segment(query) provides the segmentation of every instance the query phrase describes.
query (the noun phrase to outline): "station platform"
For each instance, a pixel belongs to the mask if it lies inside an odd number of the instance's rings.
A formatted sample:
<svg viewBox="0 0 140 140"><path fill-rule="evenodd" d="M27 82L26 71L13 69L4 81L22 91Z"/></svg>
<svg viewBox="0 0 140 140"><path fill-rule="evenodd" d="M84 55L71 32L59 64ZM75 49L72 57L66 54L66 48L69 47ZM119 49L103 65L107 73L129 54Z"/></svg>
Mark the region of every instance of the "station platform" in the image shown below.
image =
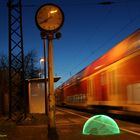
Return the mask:
<svg viewBox="0 0 140 140"><path fill-rule="evenodd" d="M69 113L69 112L59 109L57 110L56 111L56 131L48 131L48 119L46 115L42 114L31 114L22 122L18 122L20 123L16 124L10 120L6 120L6 118L0 118L0 140L16 140L14 139L21 140L79 140L117 140L123 138L123 139L127 139L128 136L124 133L116 135L106 136L86 135L84 135L82 134L83 126L87 120L89 118L87 117L82 117L82 115L78 115L78 116L73 113Z"/></svg>
<svg viewBox="0 0 140 140"><path fill-rule="evenodd" d="M9 120L7 120L7 121L3 119L3 122L1 119L0 130L0 140L16 140L14 139L21 140L76 140L78 139L83 140L87 140L87 137L88 137L88 140L92 140L93 138L93 136L88 136L83 135L82 132L83 124L84 124L86 120L83 118L77 118L77 117L69 114L59 110L57 110L56 113L56 131L48 131L48 123L47 116L42 114L43 115L37 114L29 115L26 120L17 124ZM2 129L2 125L3 123L3 127Z"/></svg>

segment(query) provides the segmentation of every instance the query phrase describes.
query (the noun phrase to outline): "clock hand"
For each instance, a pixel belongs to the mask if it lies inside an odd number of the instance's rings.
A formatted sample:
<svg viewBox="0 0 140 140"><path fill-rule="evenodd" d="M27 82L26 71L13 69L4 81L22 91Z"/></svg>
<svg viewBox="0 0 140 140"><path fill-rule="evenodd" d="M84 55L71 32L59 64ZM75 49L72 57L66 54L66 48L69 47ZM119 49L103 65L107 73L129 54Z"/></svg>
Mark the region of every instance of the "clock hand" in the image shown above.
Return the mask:
<svg viewBox="0 0 140 140"><path fill-rule="evenodd" d="M48 20L52 18L52 16L50 16L44 20L39 23L42 24L43 24L43 23L48 21Z"/></svg>

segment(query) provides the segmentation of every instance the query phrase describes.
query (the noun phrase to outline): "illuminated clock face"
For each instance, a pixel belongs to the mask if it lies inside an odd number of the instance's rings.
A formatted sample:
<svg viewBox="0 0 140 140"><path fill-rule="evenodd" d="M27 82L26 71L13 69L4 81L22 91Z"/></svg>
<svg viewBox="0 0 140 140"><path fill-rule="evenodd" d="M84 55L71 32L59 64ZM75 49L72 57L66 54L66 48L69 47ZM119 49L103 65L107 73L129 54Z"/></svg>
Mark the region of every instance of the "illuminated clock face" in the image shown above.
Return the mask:
<svg viewBox="0 0 140 140"><path fill-rule="evenodd" d="M38 9L38 10L36 14L36 23L38 27L42 30L49 31L54 31L54 32L58 30L63 24L64 20L64 15L61 9L57 6L53 4L47 4L42 6Z"/></svg>

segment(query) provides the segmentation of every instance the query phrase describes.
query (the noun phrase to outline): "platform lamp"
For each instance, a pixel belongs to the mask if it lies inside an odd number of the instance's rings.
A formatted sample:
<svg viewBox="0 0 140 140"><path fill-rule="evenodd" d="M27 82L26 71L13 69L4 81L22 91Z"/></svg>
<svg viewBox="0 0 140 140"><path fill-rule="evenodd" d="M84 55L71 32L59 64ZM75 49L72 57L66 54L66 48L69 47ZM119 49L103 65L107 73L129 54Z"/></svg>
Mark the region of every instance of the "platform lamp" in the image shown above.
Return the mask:
<svg viewBox="0 0 140 140"><path fill-rule="evenodd" d="M40 58L39 63L40 61L40 68L39 77L42 78L42 72L43 74L42 69L42 62L44 62L44 58Z"/></svg>
<svg viewBox="0 0 140 140"><path fill-rule="evenodd" d="M41 32L41 36L44 42L44 59L45 63L44 68L44 73L45 71L46 63L46 39L48 40L48 97L46 92L45 94L45 110L49 120L48 121L48 128L52 129L56 127L55 120L55 103L54 86L54 80L53 55L53 39L58 38L62 35L59 33L57 33L59 29L63 26L64 20L64 14L60 7L54 4L49 3L41 6L37 11L35 17L36 24L38 28L39 28ZM45 87L45 91L47 92L46 89L47 87ZM45 77L46 77L46 73L45 73ZM55 38L54 36L55 34ZM46 80L44 81L46 82ZM46 85L46 83L44 84ZM48 103L47 101L48 99ZM47 112L48 110L48 114Z"/></svg>

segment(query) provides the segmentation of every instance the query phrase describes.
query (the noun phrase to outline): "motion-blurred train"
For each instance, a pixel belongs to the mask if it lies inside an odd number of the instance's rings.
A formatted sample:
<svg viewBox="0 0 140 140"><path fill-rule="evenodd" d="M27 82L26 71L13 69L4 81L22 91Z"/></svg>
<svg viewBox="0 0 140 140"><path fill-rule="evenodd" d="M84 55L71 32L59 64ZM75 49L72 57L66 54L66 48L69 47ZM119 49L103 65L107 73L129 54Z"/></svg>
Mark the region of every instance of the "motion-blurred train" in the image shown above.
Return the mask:
<svg viewBox="0 0 140 140"><path fill-rule="evenodd" d="M61 85L55 90L56 100L56 105L65 105L81 107L85 108L90 107L98 106L105 107L122 108L120 109L126 110L140 112L140 29L139 29L119 43L109 51L102 56L98 59L73 76Z"/></svg>

